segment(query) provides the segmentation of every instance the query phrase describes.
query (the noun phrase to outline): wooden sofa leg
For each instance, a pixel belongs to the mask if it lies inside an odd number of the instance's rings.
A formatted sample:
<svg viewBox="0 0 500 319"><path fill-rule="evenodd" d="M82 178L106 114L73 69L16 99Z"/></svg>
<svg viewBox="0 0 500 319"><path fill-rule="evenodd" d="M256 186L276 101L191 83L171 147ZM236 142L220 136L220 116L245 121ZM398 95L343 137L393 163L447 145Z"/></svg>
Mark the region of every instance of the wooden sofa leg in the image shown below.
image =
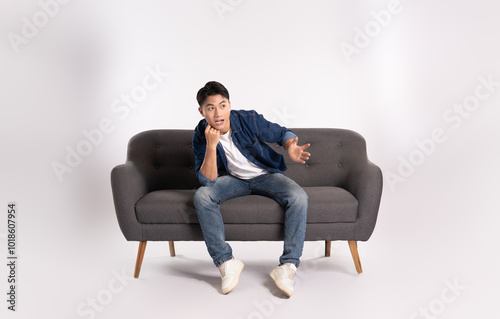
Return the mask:
<svg viewBox="0 0 500 319"><path fill-rule="evenodd" d="M176 255L175 252L175 250L174 241L169 241L169 246L170 256L173 257Z"/></svg>
<svg viewBox="0 0 500 319"><path fill-rule="evenodd" d="M138 278L140 272L143 259L146 247L147 241L141 241L139 244L138 252L137 257L134 275L134 278Z"/></svg>
<svg viewBox="0 0 500 319"><path fill-rule="evenodd" d="M330 257L331 251L331 241L327 241L329 240L325 241L325 257Z"/></svg>
<svg viewBox="0 0 500 319"><path fill-rule="evenodd" d="M358 274L362 273L362 269L358 252L357 247L357 241L348 241L349 246L357 272L358 272Z"/></svg>

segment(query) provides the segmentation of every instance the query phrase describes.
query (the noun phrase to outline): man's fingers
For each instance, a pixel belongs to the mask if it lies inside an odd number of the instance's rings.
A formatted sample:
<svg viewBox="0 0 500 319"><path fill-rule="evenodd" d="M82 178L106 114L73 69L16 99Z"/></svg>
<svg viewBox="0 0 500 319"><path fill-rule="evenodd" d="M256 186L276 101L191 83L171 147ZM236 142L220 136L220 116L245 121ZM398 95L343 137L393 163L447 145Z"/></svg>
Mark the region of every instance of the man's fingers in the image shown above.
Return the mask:
<svg viewBox="0 0 500 319"><path fill-rule="evenodd" d="M208 124L207 123L207 127L205 131L206 134L210 134L214 132L212 131L216 130L211 126Z"/></svg>
<svg viewBox="0 0 500 319"><path fill-rule="evenodd" d="M300 159L305 160L309 160L311 154L307 152L302 152L301 157L300 155ZM302 163L305 163L303 160Z"/></svg>
<svg viewBox="0 0 500 319"><path fill-rule="evenodd" d="M216 129L209 125L207 125L207 127L205 131L205 133L208 133L217 135L221 132L220 131Z"/></svg>

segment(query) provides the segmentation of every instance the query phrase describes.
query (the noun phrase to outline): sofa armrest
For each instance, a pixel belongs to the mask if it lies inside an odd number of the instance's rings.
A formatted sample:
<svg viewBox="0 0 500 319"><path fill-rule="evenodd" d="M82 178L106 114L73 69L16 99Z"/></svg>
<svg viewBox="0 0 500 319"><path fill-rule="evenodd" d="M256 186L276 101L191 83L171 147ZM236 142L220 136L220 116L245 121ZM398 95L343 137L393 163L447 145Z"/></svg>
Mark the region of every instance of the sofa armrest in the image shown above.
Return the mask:
<svg viewBox="0 0 500 319"><path fill-rule="evenodd" d="M148 190L145 178L141 174L139 170L133 162L127 162L113 168L111 172L111 181L114 204L117 217L120 228L126 239L130 241L142 241L142 226L137 219L135 211L135 205L138 200L148 192Z"/></svg>
<svg viewBox="0 0 500 319"><path fill-rule="evenodd" d="M376 165L367 160L366 164L350 172L347 177L346 188L358 201L358 214L354 231L355 237L351 240L356 240L365 241L369 239L374 229L376 222L382 194L383 181L381 169Z"/></svg>

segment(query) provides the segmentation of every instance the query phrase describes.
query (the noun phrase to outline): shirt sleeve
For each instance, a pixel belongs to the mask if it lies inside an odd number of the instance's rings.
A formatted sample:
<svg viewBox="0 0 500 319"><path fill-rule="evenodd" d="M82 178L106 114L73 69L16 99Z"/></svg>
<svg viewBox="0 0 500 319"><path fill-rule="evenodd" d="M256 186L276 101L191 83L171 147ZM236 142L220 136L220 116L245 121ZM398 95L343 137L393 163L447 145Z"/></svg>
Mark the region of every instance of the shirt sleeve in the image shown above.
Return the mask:
<svg viewBox="0 0 500 319"><path fill-rule="evenodd" d="M196 176L201 185L206 186L211 186L216 182L217 178L213 181L204 176L200 171L201 167L203 163L206 151L206 144L205 139L201 137L198 128L195 131L193 137L192 146L195 157L195 168Z"/></svg>
<svg viewBox="0 0 500 319"><path fill-rule="evenodd" d="M280 145L280 146L284 146L287 140L297 137L293 132L285 127L279 125L279 124L271 122L265 119L263 115L256 113L256 124L258 132L259 137L264 141L270 143L276 143Z"/></svg>

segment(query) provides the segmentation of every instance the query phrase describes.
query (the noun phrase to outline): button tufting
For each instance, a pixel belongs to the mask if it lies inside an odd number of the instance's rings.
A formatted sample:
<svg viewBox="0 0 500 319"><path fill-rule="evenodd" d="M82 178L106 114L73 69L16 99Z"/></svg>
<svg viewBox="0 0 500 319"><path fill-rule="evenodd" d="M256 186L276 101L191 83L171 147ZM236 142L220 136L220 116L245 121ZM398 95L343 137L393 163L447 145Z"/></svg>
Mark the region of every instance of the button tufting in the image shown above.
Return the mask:
<svg viewBox="0 0 500 319"><path fill-rule="evenodd" d="M156 144L156 146L155 144L156 148L160 148L160 144Z"/></svg>
<svg viewBox="0 0 500 319"><path fill-rule="evenodd" d="M154 169L159 169L161 167L158 165L153 166L156 168Z"/></svg>
<svg viewBox="0 0 500 319"><path fill-rule="evenodd" d="M337 145L340 146L342 145L342 142L338 142Z"/></svg>
<svg viewBox="0 0 500 319"><path fill-rule="evenodd" d="M308 167L311 165L307 164L305 166L306 168L310 168Z"/></svg>
<svg viewBox="0 0 500 319"><path fill-rule="evenodd" d="M343 165L340 163L338 163L337 166L340 167Z"/></svg>

